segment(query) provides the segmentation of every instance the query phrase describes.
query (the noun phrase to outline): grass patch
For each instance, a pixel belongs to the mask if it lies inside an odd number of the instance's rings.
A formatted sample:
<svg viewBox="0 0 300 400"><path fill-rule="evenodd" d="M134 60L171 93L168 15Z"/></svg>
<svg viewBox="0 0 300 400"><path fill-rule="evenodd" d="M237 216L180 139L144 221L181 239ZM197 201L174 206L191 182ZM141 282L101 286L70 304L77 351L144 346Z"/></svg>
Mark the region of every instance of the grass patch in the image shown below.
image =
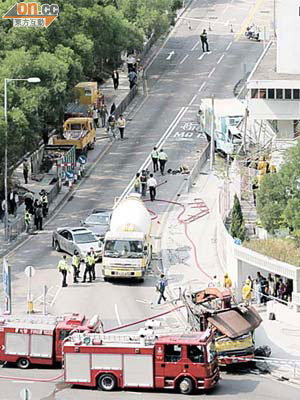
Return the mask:
<svg viewBox="0 0 300 400"><path fill-rule="evenodd" d="M294 240L290 239L275 239L261 240L252 240L243 242L243 246L257 252L281 261L288 263L292 265L299 266L300 262L300 248Z"/></svg>

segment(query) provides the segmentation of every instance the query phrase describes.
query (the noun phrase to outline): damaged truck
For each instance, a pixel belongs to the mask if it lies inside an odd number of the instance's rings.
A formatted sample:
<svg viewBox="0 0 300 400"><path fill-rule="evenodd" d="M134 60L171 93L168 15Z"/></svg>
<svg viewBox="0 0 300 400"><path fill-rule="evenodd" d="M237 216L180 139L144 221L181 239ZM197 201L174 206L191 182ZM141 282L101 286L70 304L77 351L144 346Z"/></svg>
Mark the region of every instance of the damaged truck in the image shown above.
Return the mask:
<svg viewBox="0 0 300 400"><path fill-rule="evenodd" d="M237 304L230 290L212 287L196 291L191 291L185 290L183 294L183 299L187 309L188 319L194 330L203 331L209 327L215 331L216 349L220 365L227 365L235 363L247 362L254 357L255 352L254 333L255 329L261 324L262 320L260 316L254 307L241 304Z"/></svg>

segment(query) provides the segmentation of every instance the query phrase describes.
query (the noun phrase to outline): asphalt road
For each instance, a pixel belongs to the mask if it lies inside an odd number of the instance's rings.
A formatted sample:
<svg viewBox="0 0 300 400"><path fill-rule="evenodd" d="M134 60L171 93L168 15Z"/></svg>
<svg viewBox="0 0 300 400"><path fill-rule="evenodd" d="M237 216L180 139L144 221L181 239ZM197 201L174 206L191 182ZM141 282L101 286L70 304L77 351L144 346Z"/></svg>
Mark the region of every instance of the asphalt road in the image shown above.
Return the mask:
<svg viewBox="0 0 300 400"><path fill-rule="evenodd" d="M106 329L150 316L162 310L161 306L152 308L148 305L156 299L155 286L157 269L162 268L159 259L153 263L152 269L143 284L123 282L105 283L98 272L96 283L72 285L65 289L57 291L61 279L55 268L60 257L51 247L51 231L59 226L77 226L91 209L98 207L111 207L115 199L130 189L128 185L141 166L148 166L147 158L154 145L161 143L169 156L167 167L173 169L185 163L191 168L200 150L206 145L206 139L195 130L196 114L201 98L213 96L220 98L232 98L235 84L243 77L244 71L256 62L262 50L262 44L244 40L238 33L253 13L255 1L198 0L193 3L173 30L147 71L146 95L135 99L136 111L128 119L124 141L117 141L96 167L91 175L74 194L71 200L61 207L49 223L44 233L33 237L10 254L9 261L13 268L13 284L14 306L18 311L25 309L26 293L26 282L23 271L27 265L32 265L38 270L32 284L37 297L43 284L48 284L52 296L50 311L55 314L73 311L82 312L90 316L98 312ZM217 389L210 397L232 399L242 396L246 399L277 398L280 391L280 399L296 398L296 389L282 384L251 376L226 376ZM36 383L31 385L37 399L74 399L75 392L62 384ZM158 173L157 178L161 185L158 190L158 199L179 199L185 176L167 176L161 177ZM159 216L154 222L154 230L159 233L168 206L163 203L146 204ZM6 394L5 399L17 398L19 389L25 385L18 383L10 385L9 381L1 381L1 387ZM175 395L170 393L127 392L122 398L161 398ZM203 55L199 42L199 35L203 28L209 29L209 41L211 53ZM77 389L75 398L100 398L97 392ZM3 372L16 376L31 376L33 371L22 372L5 368ZM176 315L165 318L165 323L171 327L180 324ZM120 399L120 393L112 394L102 394L101 398ZM34 376L49 376L49 371L39 370Z"/></svg>

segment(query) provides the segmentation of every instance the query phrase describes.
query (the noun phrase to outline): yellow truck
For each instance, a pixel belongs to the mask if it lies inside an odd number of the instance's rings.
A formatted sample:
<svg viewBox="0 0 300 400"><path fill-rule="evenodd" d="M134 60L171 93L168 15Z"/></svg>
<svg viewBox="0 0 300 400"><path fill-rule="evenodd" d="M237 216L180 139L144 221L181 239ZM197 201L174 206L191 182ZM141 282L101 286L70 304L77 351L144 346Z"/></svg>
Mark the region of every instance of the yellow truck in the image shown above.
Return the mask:
<svg viewBox="0 0 300 400"><path fill-rule="evenodd" d="M74 87L75 96L80 105L95 105L99 108L99 102L103 96L98 89L98 87L97 82L80 82Z"/></svg>
<svg viewBox="0 0 300 400"><path fill-rule="evenodd" d="M68 118L64 123L64 131L61 137L55 135L53 138L53 145L75 145L76 151L77 156L81 154L86 155L88 150L93 149L95 144L96 138L96 130L92 118L86 117L77 117L73 118Z"/></svg>

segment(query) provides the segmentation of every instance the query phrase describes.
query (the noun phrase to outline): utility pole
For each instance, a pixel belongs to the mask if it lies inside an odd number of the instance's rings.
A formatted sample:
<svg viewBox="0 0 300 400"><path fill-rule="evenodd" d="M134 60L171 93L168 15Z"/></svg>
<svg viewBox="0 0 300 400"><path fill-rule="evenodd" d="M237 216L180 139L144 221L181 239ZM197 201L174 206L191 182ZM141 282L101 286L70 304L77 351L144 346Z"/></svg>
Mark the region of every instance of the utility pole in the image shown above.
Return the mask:
<svg viewBox="0 0 300 400"><path fill-rule="evenodd" d="M214 95L212 95L212 105L211 122L210 131L211 137L210 156L210 171L212 171L214 163L214 153L215 149L214 142L214 127L215 123L214 112Z"/></svg>

